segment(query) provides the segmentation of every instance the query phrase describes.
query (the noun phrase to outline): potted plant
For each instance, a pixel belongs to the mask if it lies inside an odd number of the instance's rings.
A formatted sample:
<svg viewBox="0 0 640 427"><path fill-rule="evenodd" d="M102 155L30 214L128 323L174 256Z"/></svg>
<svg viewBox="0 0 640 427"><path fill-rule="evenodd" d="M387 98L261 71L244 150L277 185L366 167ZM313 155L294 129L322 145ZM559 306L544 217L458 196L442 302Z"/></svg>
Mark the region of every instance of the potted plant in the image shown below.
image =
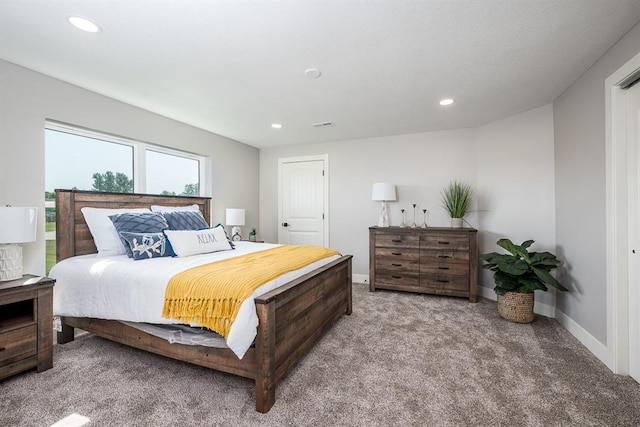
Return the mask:
<svg viewBox="0 0 640 427"><path fill-rule="evenodd" d="M534 291L538 290L547 291L549 285L563 291L568 290L551 275L550 271L556 268L560 263L556 256L548 252L529 252L528 248L535 242L529 239L520 245L515 245L508 239L504 238L497 241L497 245L509 252L508 254L501 254L493 252L480 255L480 259L484 262L483 268L494 271L495 291L497 295L497 306L499 315L508 320L520 323L530 323L533 319Z"/></svg>
<svg viewBox="0 0 640 427"><path fill-rule="evenodd" d="M447 187L445 187L441 192L443 206L451 218L451 226L455 228L461 228L463 223L463 218L470 210L474 200L474 192L473 188L470 184L453 180Z"/></svg>
<svg viewBox="0 0 640 427"><path fill-rule="evenodd" d="M254 228L252 228L251 233L250 231L248 238L249 236L249 241L256 241L256 229Z"/></svg>

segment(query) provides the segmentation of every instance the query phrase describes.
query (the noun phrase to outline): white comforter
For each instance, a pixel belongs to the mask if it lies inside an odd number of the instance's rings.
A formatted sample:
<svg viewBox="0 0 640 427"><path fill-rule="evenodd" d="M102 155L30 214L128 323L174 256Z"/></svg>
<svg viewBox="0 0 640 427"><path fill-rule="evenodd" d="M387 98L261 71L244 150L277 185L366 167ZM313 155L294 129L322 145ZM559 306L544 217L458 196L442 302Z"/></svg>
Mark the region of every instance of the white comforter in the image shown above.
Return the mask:
<svg viewBox="0 0 640 427"><path fill-rule="evenodd" d="M94 254L74 257L62 261L54 266L49 275L57 281L54 287L54 316L85 317L162 324L181 323L175 320L161 317L166 286L173 275L182 270L199 265L277 246L272 244L244 242L235 242L236 250L179 258L167 257L136 261L124 255L98 257ZM227 346L241 359L251 345L257 333L258 320L255 308L254 298L336 259L338 255L318 261L300 269L283 275L257 289L243 304L226 340Z"/></svg>

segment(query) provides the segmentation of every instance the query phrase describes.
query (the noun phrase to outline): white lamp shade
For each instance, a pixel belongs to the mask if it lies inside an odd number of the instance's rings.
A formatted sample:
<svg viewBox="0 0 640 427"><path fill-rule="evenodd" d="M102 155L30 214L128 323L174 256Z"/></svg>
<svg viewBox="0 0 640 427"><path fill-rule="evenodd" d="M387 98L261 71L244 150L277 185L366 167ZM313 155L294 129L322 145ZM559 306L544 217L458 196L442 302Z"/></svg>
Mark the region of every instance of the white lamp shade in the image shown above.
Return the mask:
<svg viewBox="0 0 640 427"><path fill-rule="evenodd" d="M226 211L226 225L235 226L240 226L245 225L245 209L227 208Z"/></svg>
<svg viewBox="0 0 640 427"><path fill-rule="evenodd" d="M372 193L372 201L396 201L396 192L395 185L391 183L374 183Z"/></svg>
<svg viewBox="0 0 640 427"><path fill-rule="evenodd" d="M33 207L8 207L0 207L0 243L16 243L31 242L36 240L37 208Z"/></svg>

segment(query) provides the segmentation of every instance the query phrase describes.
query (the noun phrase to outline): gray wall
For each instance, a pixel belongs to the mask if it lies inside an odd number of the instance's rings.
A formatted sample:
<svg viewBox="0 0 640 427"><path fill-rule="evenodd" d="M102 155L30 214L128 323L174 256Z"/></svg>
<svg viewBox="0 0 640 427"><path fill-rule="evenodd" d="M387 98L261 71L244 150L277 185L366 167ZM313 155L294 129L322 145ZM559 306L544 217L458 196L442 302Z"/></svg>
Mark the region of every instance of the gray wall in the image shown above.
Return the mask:
<svg viewBox="0 0 640 427"><path fill-rule="evenodd" d="M559 252L572 259L564 273L573 292L559 295L557 308L576 322L602 344L607 344L606 302L606 228L605 125L605 79L640 51L640 25L636 25L619 41L589 70L554 102L556 181L556 239Z"/></svg>
<svg viewBox="0 0 640 427"><path fill-rule="evenodd" d="M480 229L480 251L485 252L498 250L495 241L502 236L518 240L533 238L543 248L554 249L553 150L553 125L551 104L479 128L415 134L263 149L260 153L260 236L268 241L277 241L278 158L328 154L330 169L330 246L353 256L353 273L359 275L368 275L368 227L377 223L379 204L371 201L371 190L373 182L388 181L397 185L398 201L389 203L390 225L400 225L400 209L405 208L412 219L412 202L430 211L429 226L449 226L449 219L440 205L440 190L453 179L463 180L473 184L478 193L478 210L467 217L471 225ZM493 281L490 275L482 275L488 296L492 296ZM546 309L543 314L554 315Z"/></svg>
<svg viewBox="0 0 640 427"><path fill-rule="evenodd" d="M207 181L208 195L213 197L213 221L224 223L224 208L229 207L242 207L246 209L246 228L257 227L259 219L258 202L258 181L259 151L252 147L228 139L137 108L0 60L0 205L35 206L39 207L39 219L37 241L23 245L25 272L41 275L45 272L44 207L45 173L44 131L45 119L50 119L158 145L187 151L209 157L211 168Z"/></svg>

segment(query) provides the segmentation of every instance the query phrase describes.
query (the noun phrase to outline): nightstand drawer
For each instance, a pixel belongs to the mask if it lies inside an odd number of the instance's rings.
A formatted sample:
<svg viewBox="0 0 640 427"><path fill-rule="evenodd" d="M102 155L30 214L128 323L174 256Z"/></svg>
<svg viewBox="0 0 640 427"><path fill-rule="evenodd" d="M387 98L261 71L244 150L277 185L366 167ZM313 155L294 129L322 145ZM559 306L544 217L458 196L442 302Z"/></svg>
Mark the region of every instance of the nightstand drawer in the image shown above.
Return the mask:
<svg viewBox="0 0 640 427"><path fill-rule="evenodd" d="M37 354L37 324L31 325L16 329L0 334L0 366L8 364L13 362Z"/></svg>

